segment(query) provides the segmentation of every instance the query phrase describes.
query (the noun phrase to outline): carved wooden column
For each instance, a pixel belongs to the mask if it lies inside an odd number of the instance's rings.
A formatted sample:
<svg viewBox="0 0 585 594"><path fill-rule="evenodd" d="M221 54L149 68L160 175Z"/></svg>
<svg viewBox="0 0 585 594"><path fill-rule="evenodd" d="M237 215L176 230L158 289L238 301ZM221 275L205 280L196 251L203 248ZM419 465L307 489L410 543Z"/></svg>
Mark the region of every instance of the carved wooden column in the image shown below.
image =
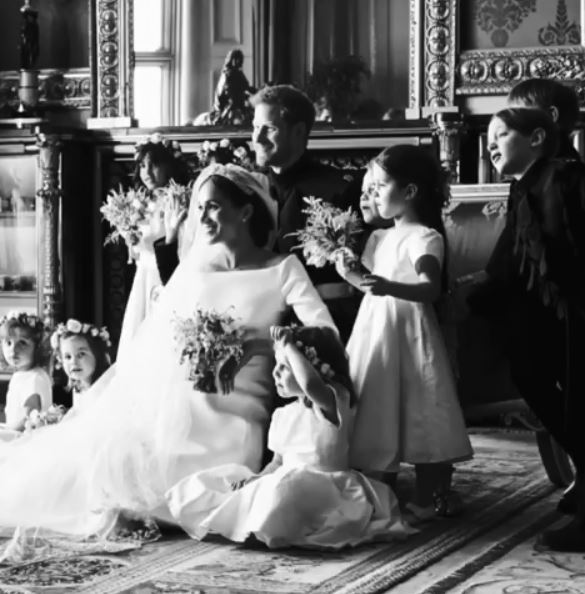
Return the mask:
<svg viewBox="0 0 585 594"><path fill-rule="evenodd" d="M459 172L460 150L461 136L464 132L464 124L459 113L450 111L446 112L438 111L431 117L431 124L435 134L438 138L439 142L439 157L442 167L450 173L450 183L459 183Z"/></svg>
<svg viewBox="0 0 585 594"><path fill-rule="evenodd" d="M60 318L62 296L60 276L59 247L59 228L61 189L59 183L60 157L61 143L58 136L39 134L37 142L39 149L39 161L41 176L41 187L37 194L42 201L42 227L41 231L42 243L42 259L41 266L42 274L41 297L41 315L45 324L52 328Z"/></svg>

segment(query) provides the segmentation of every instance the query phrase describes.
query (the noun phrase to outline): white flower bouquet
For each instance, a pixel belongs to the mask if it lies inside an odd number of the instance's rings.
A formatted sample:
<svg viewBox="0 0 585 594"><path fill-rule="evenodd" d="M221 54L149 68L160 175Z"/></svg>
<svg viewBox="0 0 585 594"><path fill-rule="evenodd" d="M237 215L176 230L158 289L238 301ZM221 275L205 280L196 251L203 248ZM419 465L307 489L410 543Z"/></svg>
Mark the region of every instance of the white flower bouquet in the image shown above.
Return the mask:
<svg viewBox="0 0 585 594"><path fill-rule="evenodd" d="M137 245L142 236L141 226L147 223L157 208L158 200L157 195L153 198L145 188L130 189L124 193L121 186L118 191L111 189L106 200L100 208L101 213L114 229L107 237L105 243L113 242L120 239L124 240L129 248Z"/></svg>
<svg viewBox="0 0 585 594"><path fill-rule="evenodd" d="M157 198L156 203L158 204L160 198L165 199L169 199L177 202L180 207L188 210L191 197L193 185L193 181L185 185L177 184L172 178L165 187L157 188L154 192Z"/></svg>
<svg viewBox="0 0 585 594"><path fill-rule="evenodd" d="M25 431L31 431L47 425L51 425L59 423L64 417L66 410L62 405L51 405L47 410L41 412L35 409L31 410L25 422L24 427Z"/></svg>
<svg viewBox="0 0 585 594"><path fill-rule="evenodd" d="M297 237L300 243L292 249L301 249L307 264L320 268L329 263L334 263L340 254L345 253L349 262L357 262L358 258L355 253L357 245L357 237L362 230L361 222L357 214L349 208L344 210L325 202L320 198L311 196L302 198L308 205L303 211L307 216L305 228L290 234Z"/></svg>
<svg viewBox="0 0 585 594"><path fill-rule="evenodd" d="M180 364L188 363L188 379L193 382L194 389L206 393L217 393L216 382L216 377L220 364L232 358L237 365L243 357L243 329L237 326L235 318L226 313L221 314L214 311L197 308L192 317L175 319L175 340L180 348Z"/></svg>

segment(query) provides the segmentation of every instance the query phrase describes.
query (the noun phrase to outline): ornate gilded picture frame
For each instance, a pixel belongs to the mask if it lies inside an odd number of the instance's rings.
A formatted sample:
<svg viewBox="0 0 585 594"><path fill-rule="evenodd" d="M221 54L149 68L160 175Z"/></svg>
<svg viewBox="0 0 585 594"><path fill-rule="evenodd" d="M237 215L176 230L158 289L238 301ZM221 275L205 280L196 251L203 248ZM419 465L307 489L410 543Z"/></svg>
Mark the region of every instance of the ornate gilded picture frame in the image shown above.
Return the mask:
<svg viewBox="0 0 585 594"><path fill-rule="evenodd" d="M567 17L567 0L547 3L547 9L556 11L555 17L538 31L539 46L486 49L465 49L460 52L457 64L455 95L460 96L506 94L514 84L524 79L533 77L553 79L565 82L577 82L585 79L585 0L578 0L579 16L576 22ZM517 28L522 17L530 18L530 12L536 12L537 3L533 0L506 0L500 9L499 22L494 26L495 19L489 14L481 21L485 31L491 31L493 39L495 34L504 36ZM489 2L485 2L485 10L494 9ZM459 22L459 30L470 25Z"/></svg>
<svg viewBox="0 0 585 594"><path fill-rule="evenodd" d="M91 127L112 126L130 126L133 114L133 101L132 97L133 83L132 43L133 35L133 2L128 0L90 0L90 66L92 82L92 120L88 123Z"/></svg>

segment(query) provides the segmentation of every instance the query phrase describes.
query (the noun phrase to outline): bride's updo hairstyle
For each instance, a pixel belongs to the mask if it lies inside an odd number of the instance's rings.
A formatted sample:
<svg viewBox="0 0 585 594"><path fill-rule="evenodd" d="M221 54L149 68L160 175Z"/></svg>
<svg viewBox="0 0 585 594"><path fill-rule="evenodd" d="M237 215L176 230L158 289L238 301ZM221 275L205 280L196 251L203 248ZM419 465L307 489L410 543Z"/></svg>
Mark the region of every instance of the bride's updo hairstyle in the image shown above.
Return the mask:
<svg viewBox="0 0 585 594"><path fill-rule="evenodd" d="M268 242L271 233L275 230L273 219L266 204L256 192L246 193L235 183L225 176L213 174L209 177L205 183L212 182L217 189L232 203L235 208L242 208L248 204L252 205L253 211L248 223L250 235L255 245L259 247L265 246Z"/></svg>

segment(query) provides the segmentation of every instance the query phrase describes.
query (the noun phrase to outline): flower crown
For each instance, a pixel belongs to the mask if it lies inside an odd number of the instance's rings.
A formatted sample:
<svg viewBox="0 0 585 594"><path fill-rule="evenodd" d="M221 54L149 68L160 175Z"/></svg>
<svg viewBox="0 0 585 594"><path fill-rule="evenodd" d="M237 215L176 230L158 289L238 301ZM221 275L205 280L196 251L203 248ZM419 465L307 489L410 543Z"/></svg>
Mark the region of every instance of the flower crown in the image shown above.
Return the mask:
<svg viewBox="0 0 585 594"><path fill-rule="evenodd" d="M181 147L178 141L172 141L166 138L160 132L154 132L146 138L136 143L135 150L134 160L137 161L141 158L141 153L143 148L150 144L156 145L157 144L161 144L166 150L170 152L174 159L178 159L183 156Z"/></svg>
<svg viewBox="0 0 585 594"><path fill-rule="evenodd" d="M197 157L200 168L204 168L214 162L222 164L232 163L251 170L255 169L255 162L253 154L245 141L239 144L232 142L229 138L224 138L218 141L204 141L197 152Z"/></svg>
<svg viewBox="0 0 585 594"><path fill-rule="evenodd" d="M104 342L106 347L111 347L110 335L105 327L100 328L91 324L81 322L74 319L68 319L66 323L62 323L58 324L50 338L50 345L57 355L59 348L61 339L66 336L74 335L89 336L100 339Z"/></svg>
<svg viewBox="0 0 585 594"><path fill-rule="evenodd" d="M287 327L292 330L294 343L295 347L298 348L301 353L311 364L320 375L325 379L331 379L335 376L335 372L329 364L321 360L318 355L315 347L306 345L296 336L296 331L300 326L293 324Z"/></svg>
<svg viewBox="0 0 585 594"><path fill-rule="evenodd" d="M332 379L336 374L329 364L324 362L319 358L315 347L305 345L301 340L295 340L294 344L317 371L324 379Z"/></svg>
<svg viewBox="0 0 585 594"><path fill-rule="evenodd" d="M43 321L39 316L20 311L10 311L0 319L0 326L4 326L9 321L15 321L18 326L29 328L37 332L43 332L46 328Z"/></svg>

